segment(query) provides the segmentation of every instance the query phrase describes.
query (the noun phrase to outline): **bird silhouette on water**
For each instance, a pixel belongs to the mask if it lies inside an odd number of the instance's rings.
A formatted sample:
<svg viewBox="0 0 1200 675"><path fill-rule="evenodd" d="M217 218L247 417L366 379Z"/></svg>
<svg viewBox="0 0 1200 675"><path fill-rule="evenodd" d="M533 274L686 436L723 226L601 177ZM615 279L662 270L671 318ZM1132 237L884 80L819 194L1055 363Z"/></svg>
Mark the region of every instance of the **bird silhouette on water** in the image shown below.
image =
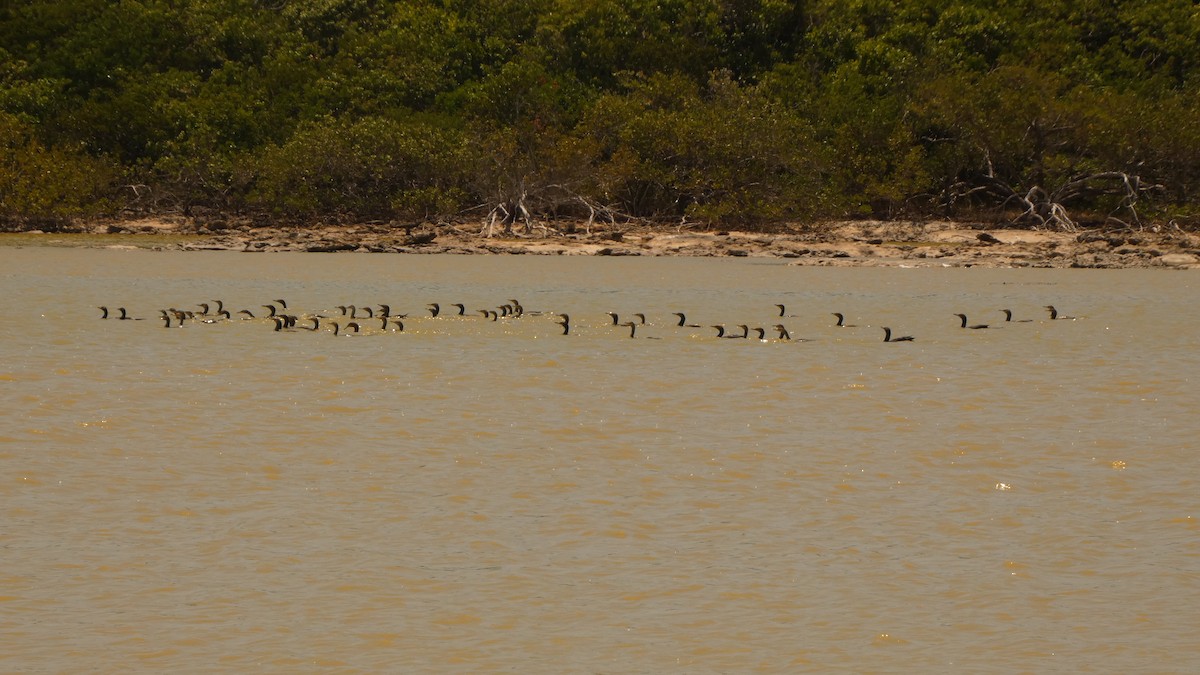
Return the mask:
<svg viewBox="0 0 1200 675"><path fill-rule="evenodd" d="M680 319L676 325L679 327L691 327L698 328L701 326L698 324L690 324L686 323L686 317L684 313L680 312L673 312L672 314Z"/></svg>
<svg viewBox="0 0 1200 675"><path fill-rule="evenodd" d="M914 337L910 336L892 337L892 330L888 327L883 327L885 334L883 342L901 342L914 341Z"/></svg>
<svg viewBox="0 0 1200 675"><path fill-rule="evenodd" d="M836 317L837 321L835 327L849 328L853 328L858 326L851 324L846 324L844 316L842 313L835 312L831 314Z"/></svg>
<svg viewBox="0 0 1200 675"><path fill-rule="evenodd" d="M978 330L979 329L987 329L991 327L987 324L978 324L968 325L966 314L960 313L953 314L961 319L960 327L963 328Z"/></svg>
<svg viewBox="0 0 1200 675"><path fill-rule="evenodd" d="M1076 317L1072 316L1060 315L1057 310L1053 305L1048 305L1044 307L1049 312L1051 320L1076 320Z"/></svg>

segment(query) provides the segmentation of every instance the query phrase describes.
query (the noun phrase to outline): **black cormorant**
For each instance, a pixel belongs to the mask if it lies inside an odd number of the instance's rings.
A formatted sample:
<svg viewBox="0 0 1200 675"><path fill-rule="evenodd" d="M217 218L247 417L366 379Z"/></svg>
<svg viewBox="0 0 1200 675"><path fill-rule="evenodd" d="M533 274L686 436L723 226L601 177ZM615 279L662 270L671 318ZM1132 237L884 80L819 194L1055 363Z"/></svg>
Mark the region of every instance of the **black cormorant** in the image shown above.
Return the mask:
<svg viewBox="0 0 1200 675"><path fill-rule="evenodd" d="M961 322L960 327L964 328L975 329L986 329L990 326L986 324L980 324L968 325L966 315L962 313L953 314L960 318Z"/></svg>
<svg viewBox="0 0 1200 675"><path fill-rule="evenodd" d="M1005 314L1005 322L1031 322L1031 319L1013 320L1012 315L1012 311L1008 309L1004 309L1000 310Z"/></svg>
<svg viewBox="0 0 1200 675"><path fill-rule="evenodd" d="M888 327L882 327L885 333L884 342L893 342L910 341L914 341L914 336L904 336L892 338L892 330Z"/></svg>
<svg viewBox="0 0 1200 675"><path fill-rule="evenodd" d="M681 312L674 312L673 315L679 317L679 321L676 326L683 327L701 327L697 324L687 324L686 321L685 314Z"/></svg>
<svg viewBox="0 0 1200 675"><path fill-rule="evenodd" d="M1074 320L1077 318L1073 316L1059 315L1055 307L1050 305L1043 307L1049 311L1051 320Z"/></svg>

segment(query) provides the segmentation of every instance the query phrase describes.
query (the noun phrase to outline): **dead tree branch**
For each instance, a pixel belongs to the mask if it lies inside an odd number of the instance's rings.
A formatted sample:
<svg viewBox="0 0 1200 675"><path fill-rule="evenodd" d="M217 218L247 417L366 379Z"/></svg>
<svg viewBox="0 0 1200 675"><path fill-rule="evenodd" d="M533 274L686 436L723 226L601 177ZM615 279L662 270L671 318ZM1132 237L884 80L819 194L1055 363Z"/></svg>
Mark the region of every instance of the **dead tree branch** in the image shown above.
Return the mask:
<svg viewBox="0 0 1200 675"><path fill-rule="evenodd" d="M1147 184L1138 175L1117 171L1101 172L1076 176L1049 191L1039 184L1021 190L1008 184L994 175L990 159L983 175L957 181L943 191L941 202L945 208L954 208L959 201L990 202L1003 208L1015 203L1021 210L1013 222L1032 222L1036 228L1051 227L1070 232L1078 231L1078 224L1066 206L1071 203L1094 201L1099 198L1113 196L1120 197L1117 206L1108 215L1108 219L1130 227L1143 227L1137 209L1138 202L1152 192L1162 190L1164 186ZM1128 213L1129 222L1116 217L1121 212Z"/></svg>

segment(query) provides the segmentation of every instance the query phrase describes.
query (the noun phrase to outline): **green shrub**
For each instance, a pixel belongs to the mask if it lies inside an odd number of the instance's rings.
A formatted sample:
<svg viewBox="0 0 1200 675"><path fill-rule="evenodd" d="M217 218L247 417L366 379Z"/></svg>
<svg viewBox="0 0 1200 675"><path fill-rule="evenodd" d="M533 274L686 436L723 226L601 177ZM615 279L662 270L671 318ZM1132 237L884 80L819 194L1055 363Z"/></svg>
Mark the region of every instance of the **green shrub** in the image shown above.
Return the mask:
<svg viewBox="0 0 1200 675"><path fill-rule="evenodd" d="M89 156L77 150L45 146L33 138L30 128L11 115L0 113L0 217L10 224L19 223L42 227L56 227L75 217L95 215L110 207L112 202L107 198L113 189L118 172L110 163Z"/></svg>

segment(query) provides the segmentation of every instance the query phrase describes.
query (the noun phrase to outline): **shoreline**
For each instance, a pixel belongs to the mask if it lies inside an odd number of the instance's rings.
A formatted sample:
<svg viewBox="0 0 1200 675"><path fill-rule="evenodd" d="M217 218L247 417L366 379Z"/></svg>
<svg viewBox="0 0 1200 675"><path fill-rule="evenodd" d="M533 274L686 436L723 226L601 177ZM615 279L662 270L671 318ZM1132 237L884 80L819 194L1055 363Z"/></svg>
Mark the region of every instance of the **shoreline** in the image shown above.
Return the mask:
<svg viewBox="0 0 1200 675"><path fill-rule="evenodd" d="M571 221L535 225L527 234L520 226L511 233L484 237L479 223L394 225L379 223L280 227L178 218L148 218L80 224L65 232L28 231L0 233L0 246L43 246L193 251L288 252L336 253L345 252L481 255L563 255L726 257L779 258L792 265L846 267L1143 268L1200 269L1200 235L1176 230L1112 230L1082 229L1077 232L986 227L972 222L846 221L785 227L771 233L705 229L701 226L602 225Z"/></svg>

